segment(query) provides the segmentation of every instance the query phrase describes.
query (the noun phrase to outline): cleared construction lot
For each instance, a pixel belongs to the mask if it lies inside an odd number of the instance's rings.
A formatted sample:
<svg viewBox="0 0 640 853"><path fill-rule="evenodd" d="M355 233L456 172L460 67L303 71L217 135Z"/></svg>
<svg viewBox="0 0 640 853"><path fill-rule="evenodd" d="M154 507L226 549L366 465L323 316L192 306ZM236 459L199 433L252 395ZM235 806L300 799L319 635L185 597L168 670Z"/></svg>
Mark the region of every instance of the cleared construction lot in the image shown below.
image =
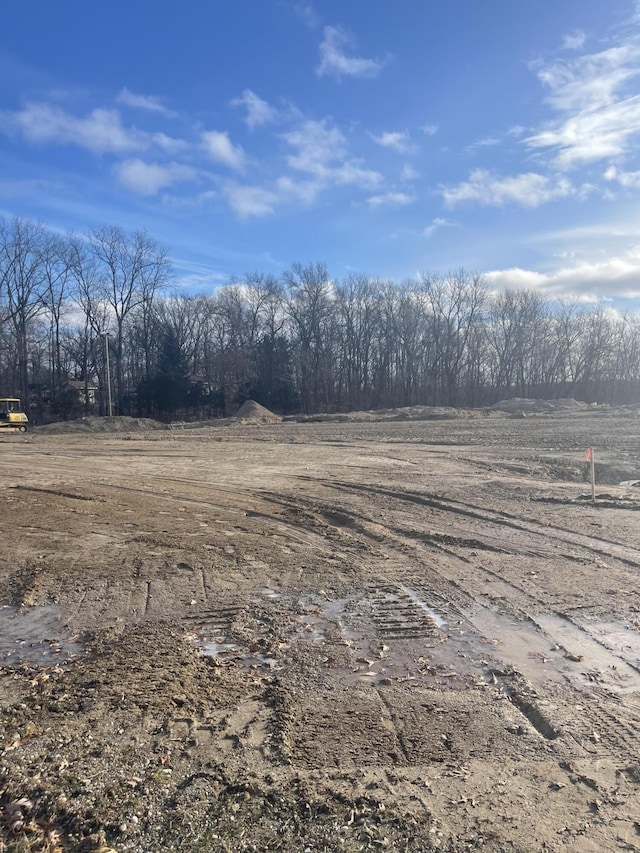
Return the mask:
<svg viewBox="0 0 640 853"><path fill-rule="evenodd" d="M240 424L184 430L0 435L2 566L0 574L0 711L2 836L7 850L134 851L396 850L585 851L640 850L640 489L618 483L640 477L640 419L636 412L607 410L528 417L473 417L414 422ZM598 503L591 505L584 452L596 448Z"/></svg>

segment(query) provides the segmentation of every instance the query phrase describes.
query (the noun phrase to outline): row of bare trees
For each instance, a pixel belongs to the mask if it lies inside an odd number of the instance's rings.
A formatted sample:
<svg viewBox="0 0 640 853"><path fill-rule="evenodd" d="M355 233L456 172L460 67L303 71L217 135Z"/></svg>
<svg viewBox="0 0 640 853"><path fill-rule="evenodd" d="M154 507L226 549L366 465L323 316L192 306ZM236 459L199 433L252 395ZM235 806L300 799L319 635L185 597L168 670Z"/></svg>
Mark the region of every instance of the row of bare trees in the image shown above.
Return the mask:
<svg viewBox="0 0 640 853"><path fill-rule="evenodd" d="M171 294L172 274L165 251L144 232L129 234L116 227L102 227L85 236L60 236L29 220L0 221L0 395L16 394L36 408L60 416L75 410L79 381L85 384L84 404L89 407L89 388L97 385L100 404L104 404L106 346L111 360L115 412L130 414L176 415L226 413L248 396L281 411L340 411L414 405L482 406L507 396L574 396L590 401L633 403L640 402L640 318L603 307L554 302L533 291L489 292L481 275L460 271L443 276L426 274L400 284L364 275L351 275L341 282L331 279L324 264L294 264L279 278L254 272L207 295Z"/></svg>

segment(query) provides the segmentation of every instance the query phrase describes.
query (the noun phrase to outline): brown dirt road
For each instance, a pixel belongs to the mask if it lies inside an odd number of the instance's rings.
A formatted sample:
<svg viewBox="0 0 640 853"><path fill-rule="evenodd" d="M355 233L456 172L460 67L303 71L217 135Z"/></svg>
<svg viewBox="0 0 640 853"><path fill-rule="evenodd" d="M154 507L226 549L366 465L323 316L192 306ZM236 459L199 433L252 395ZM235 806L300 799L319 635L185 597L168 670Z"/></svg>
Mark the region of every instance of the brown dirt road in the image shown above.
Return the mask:
<svg viewBox="0 0 640 853"><path fill-rule="evenodd" d="M0 574L0 850L17 851L360 851L640 851L640 489L616 484L640 476L640 420L636 413L584 413L515 419L496 417L413 423L289 423L147 432L51 435L44 432L0 436L2 567ZM584 449L597 448L599 504L586 501Z"/></svg>

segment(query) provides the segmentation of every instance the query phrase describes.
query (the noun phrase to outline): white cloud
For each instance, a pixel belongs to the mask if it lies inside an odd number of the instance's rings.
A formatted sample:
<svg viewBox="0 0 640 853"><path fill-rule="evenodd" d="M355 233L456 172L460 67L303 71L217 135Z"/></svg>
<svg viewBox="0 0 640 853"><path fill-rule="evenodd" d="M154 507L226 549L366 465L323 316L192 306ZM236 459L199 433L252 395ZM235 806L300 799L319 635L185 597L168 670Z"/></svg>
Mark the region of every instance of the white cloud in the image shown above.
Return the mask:
<svg viewBox="0 0 640 853"><path fill-rule="evenodd" d="M640 240L640 219L636 217L625 217L624 220L603 222L570 228L558 229L535 235L535 241L573 241L586 242L592 244L594 240L601 242L601 237L607 240L614 239L632 238Z"/></svg>
<svg viewBox="0 0 640 853"><path fill-rule="evenodd" d="M369 206L373 208L390 205L395 206L405 206L415 201L415 196L399 191L388 191L388 192L372 196L367 199Z"/></svg>
<svg viewBox="0 0 640 853"><path fill-rule="evenodd" d="M190 144L184 140L175 138L161 132L157 132L152 134L151 138L154 144L169 154L175 155L190 148Z"/></svg>
<svg viewBox="0 0 640 853"><path fill-rule="evenodd" d="M320 19L311 3L305 2L299 2L294 4L293 9L295 13L309 29L314 29L320 25Z"/></svg>
<svg viewBox="0 0 640 853"><path fill-rule="evenodd" d="M231 101L232 106L245 106L247 113L245 119L246 123L251 130L275 122L279 115L278 110L273 107L250 89L245 89L240 97Z"/></svg>
<svg viewBox="0 0 640 853"><path fill-rule="evenodd" d="M295 130L285 133L282 137L295 152L287 157L288 165L294 169L311 175L324 184L355 185L365 187L376 187L382 182L382 177L379 173L363 167L360 160L349 158L346 140L342 133L336 128L328 127L325 121L307 120Z"/></svg>
<svg viewBox="0 0 640 853"><path fill-rule="evenodd" d="M425 135L430 136L435 136L438 132L439 128L438 125L431 123L426 123L420 128Z"/></svg>
<svg viewBox="0 0 640 853"><path fill-rule="evenodd" d="M175 276L175 287L191 290L212 290L228 280L228 275L212 267L208 264L202 263L189 258L173 256L172 260Z"/></svg>
<svg viewBox="0 0 640 853"><path fill-rule="evenodd" d="M97 154L124 154L144 151L154 147L158 148L173 157L191 147L187 141L170 136L162 132L149 133L125 126L118 110L97 108L84 117L77 117L55 105L38 102L28 103L21 111L0 113L0 131L7 133L19 132L30 142L37 144L50 143L76 145Z"/></svg>
<svg viewBox="0 0 640 853"><path fill-rule="evenodd" d="M367 189L379 186L383 180L382 175L375 171L361 166L358 160L350 160L332 169L328 176L329 181L339 185L353 185Z"/></svg>
<svg viewBox="0 0 640 853"><path fill-rule="evenodd" d="M225 193L232 209L240 219L245 219L270 215L276 213L276 208L286 204L298 203L311 204L324 186L316 180L297 181L288 176L281 176L268 187L252 185L229 184L225 189Z"/></svg>
<svg viewBox="0 0 640 853"><path fill-rule="evenodd" d="M552 178L536 173L525 173L513 176L500 177L487 170L477 169L470 174L469 180L454 186L441 186L439 190L447 206L452 207L463 202L475 202L485 206L502 206L509 203L517 204L523 207L537 207L554 199L566 197L575 194L574 186L564 177Z"/></svg>
<svg viewBox="0 0 640 853"><path fill-rule="evenodd" d="M432 220L432 223L423 230L423 235L428 239L434 236L436 232L443 228L454 227L459 227L457 223L442 217L437 217Z"/></svg>
<svg viewBox="0 0 640 853"><path fill-rule="evenodd" d="M349 42L349 38L341 28L328 26L324 28L324 38L320 46L320 63L316 70L318 76L334 76L338 79L344 75L354 77L374 77L378 75L383 65L381 61L364 58L349 56L344 52L344 48Z"/></svg>
<svg viewBox="0 0 640 853"><path fill-rule="evenodd" d="M214 131L206 131L201 134L202 144L207 153L212 159L225 165L235 170L241 171L244 167L245 159L245 155L242 147L231 142L227 133L213 130Z"/></svg>
<svg viewBox="0 0 640 853"><path fill-rule="evenodd" d="M319 194L331 187L342 186L353 186L364 189L372 189L380 186L383 180L380 174L363 166L361 161L349 156L347 141L339 129L328 126L327 122L307 120L281 137L293 151L286 157L288 167L304 177L298 179L289 175L283 175L267 185L251 185L229 184L224 190L232 210L242 219L273 214L279 206L290 204L301 204L308 205L314 202Z"/></svg>
<svg viewBox="0 0 640 853"><path fill-rule="evenodd" d="M640 189L640 171L623 171L618 169L614 166L610 166L604 173L604 178L609 181L617 181L621 186L629 188Z"/></svg>
<svg viewBox="0 0 640 853"><path fill-rule="evenodd" d="M640 47L632 43L628 43L593 54L586 54L571 60L561 61L538 68L537 75L539 79L549 90L548 101L553 107L561 111L572 110L592 109L610 105L616 101L616 94L623 84L639 74L638 59L640 55Z"/></svg>
<svg viewBox="0 0 640 853"><path fill-rule="evenodd" d="M586 39L586 34L580 30L576 30L575 32L565 35L563 39L563 47L567 50L579 50L584 46Z"/></svg>
<svg viewBox="0 0 640 853"><path fill-rule="evenodd" d="M120 114L115 110L95 109L84 118L79 118L58 107L39 102L30 102L19 112L7 112L0 114L0 128L10 132L17 130L31 143L43 143L74 144L98 154L109 153L123 153L143 150L149 147L150 141L147 135L134 129L126 128L122 123Z"/></svg>
<svg viewBox="0 0 640 853"><path fill-rule="evenodd" d="M419 172L410 164L404 164L401 174L401 180L406 181L411 181L415 180L420 177Z"/></svg>
<svg viewBox="0 0 640 853"><path fill-rule="evenodd" d="M315 199L322 188L320 184L312 180L308 181L297 181L288 176L282 176L277 180L275 185L280 201L285 202L301 202L305 204L311 204Z"/></svg>
<svg viewBox="0 0 640 853"><path fill-rule="evenodd" d="M121 91L116 98L116 102L124 104L130 107L157 113L169 118L176 117L178 114L164 105L161 98L156 96L135 94L125 87Z"/></svg>
<svg viewBox="0 0 640 853"><path fill-rule="evenodd" d="M115 174L120 183L136 193L145 196L156 195L160 190L179 182L195 180L196 174L195 169L176 163L162 164L145 162L139 158L131 158L117 165L114 169Z"/></svg>
<svg viewBox="0 0 640 853"><path fill-rule="evenodd" d="M493 147L500 144L501 140L497 138L493 137L485 137L480 139L475 142L468 145L465 149L467 151L472 151L478 148L484 148Z"/></svg>
<svg viewBox="0 0 640 853"><path fill-rule="evenodd" d="M590 302L606 298L640 298L640 249L636 248L621 256L613 256L598 262L584 261L546 273L518 268L485 272L484 277L489 285L498 289L511 288L526 288L535 289L552 296L575 296Z"/></svg>
<svg viewBox="0 0 640 853"><path fill-rule="evenodd" d="M274 214L278 199L277 194L263 187L244 185L230 185L225 191L230 205L239 218L244 219Z"/></svg>
<svg viewBox="0 0 640 853"><path fill-rule="evenodd" d="M399 132L384 132L378 136L372 135L374 141L383 147L390 148L402 154L406 154L411 153L416 150L407 131Z"/></svg>
<svg viewBox="0 0 640 853"><path fill-rule="evenodd" d="M640 44L630 41L603 51L545 65L538 65L537 76L548 91L547 102L559 113L559 117L523 140L529 148L555 151L555 166L566 169L582 164L625 155L631 148L640 131L640 96L629 90L629 84L640 75Z"/></svg>
<svg viewBox="0 0 640 853"><path fill-rule="evenodd" d="M582 111L560 124L541 131L527 138L525 142L530 148L553 149L558 152L554 161L557 167L567 169L582 164L622 156L629 150L633 138L640 133L640 96L635 96L603 108Z"/></svg>

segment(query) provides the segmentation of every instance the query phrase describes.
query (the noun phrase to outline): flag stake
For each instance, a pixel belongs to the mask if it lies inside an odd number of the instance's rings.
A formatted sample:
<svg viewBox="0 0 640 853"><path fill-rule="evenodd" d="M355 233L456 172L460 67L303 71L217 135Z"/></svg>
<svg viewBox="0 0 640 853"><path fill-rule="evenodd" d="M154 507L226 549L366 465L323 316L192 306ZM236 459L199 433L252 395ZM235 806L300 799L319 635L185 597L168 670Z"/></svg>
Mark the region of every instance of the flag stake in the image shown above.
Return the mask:
<svg viewBox="0 0 640 853"><path fill-rule="evenodd" d="M595 455L592 447L587 449L586 455L586 459L590 462L590 471L591 487L592 503L596 504L595 481Z"/></svg>

